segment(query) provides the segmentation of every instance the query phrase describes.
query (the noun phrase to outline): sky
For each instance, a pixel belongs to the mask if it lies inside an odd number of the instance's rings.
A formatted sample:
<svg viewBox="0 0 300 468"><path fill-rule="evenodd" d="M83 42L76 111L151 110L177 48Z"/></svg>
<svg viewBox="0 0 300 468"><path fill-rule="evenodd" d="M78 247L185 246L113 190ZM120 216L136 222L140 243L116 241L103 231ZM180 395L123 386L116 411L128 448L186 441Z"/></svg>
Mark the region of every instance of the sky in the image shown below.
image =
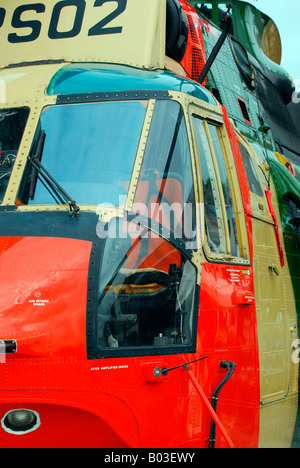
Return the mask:
<svg viewBox="0 0 300 468"><path fill-rule="evenodd" d="M283 47L282 60L281 64L295 80L300 80L300 9L300 0L246 0L260 10L272 18L279 30Z"/></svg>

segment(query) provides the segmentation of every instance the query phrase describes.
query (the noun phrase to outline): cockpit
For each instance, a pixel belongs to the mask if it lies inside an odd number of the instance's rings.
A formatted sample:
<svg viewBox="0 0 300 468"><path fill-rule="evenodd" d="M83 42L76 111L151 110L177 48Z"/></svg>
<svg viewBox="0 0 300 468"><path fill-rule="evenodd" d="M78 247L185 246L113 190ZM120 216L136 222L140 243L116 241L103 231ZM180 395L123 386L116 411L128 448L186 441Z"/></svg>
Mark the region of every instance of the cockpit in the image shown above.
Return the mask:
<svg viewBox="0 0 300 468"><path fill-rule="evenodd" d="M174 352L174 348L192 350L195 342L196 315L197 270L190 260L196 240L196 199L190 146L184 110L179 102L166 98L146 99L145 92L140 92L134 99L121 93L117 100L108 95L107 101L64 104L44 107L32 146L31 153L66 192L70 193L78 205L97 209L99 214L97 233L101 246L99 257L100 269L92 276L98 278L94 300L93 343L94 355L105 356L138 354L140 350L151 354L151 349L163 348L165 353ZM28 161L17 198L19 204L31 207L52 206L61 203L60 195L53 185ZM106 220L103 214L108 208L118 215Z"/></svg>
<svg viewBox="0 0 300 468"><path fill-rule="evenodd" d="M59 213L68 221L67 204L74 219L68 224L73 236L78 236L81 221L88 230L87 217L99 220L90 227L89 239L94 238L88 280L87 315L87 359L124 356L187 353L195 352L197 327L197 307L199 303L199 272L195 259L204 243L205 254L211 261L248 263L246 227L238 222L242 204L240 195L234 192L226 153L228 148L222 112L211 94L196 83L169 72L137 70L123 65L65 65L52 79L47 89L47 97L39 112L30 114L28 109L4 109L3 117L11 142L6 142L1 126L3 176L0 181L5 203L18 212Z"/></svg>

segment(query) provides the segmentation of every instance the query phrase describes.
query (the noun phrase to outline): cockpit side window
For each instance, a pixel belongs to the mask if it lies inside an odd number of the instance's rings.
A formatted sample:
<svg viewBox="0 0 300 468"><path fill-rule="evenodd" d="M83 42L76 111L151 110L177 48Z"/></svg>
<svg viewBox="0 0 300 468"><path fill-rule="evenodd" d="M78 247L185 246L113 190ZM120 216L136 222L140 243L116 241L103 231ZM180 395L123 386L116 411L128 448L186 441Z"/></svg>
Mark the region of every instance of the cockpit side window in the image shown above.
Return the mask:
<svg viewBox="0 0 300 468"><path fill-rule="evenodd" d="M196 234L196 225L195 192L190 149L184 113L183 109L179 103L174 101L156 101L149 135L138 182L132 210L157 221L176 236L191 246L195 240Z"/></svg>
<svg viewBox="0 0 300 468"><path fill-rule="evenodd" d="M99 226L98 236L100 236L102 244L100 259L100 269L97 274L98 282L94 299L88 298L89 305L94 302L93 320L88 318L88 359L96 359L107 357L171 354L189 352L195 352L197 311L199 289L197 285L197 269L178 249L145 226L119 218L114 218L106 225Z"/></svg>
<svg viewBox="0 0 300 468"><path fill-rule="evenodd" d="M211 153L210 147L203 120L196 117L193 118L200 161L201 173L203 186L204 202L204 211L206 234L208 246L211 251L218 254L227 254L226 247L225 227L222 210L222 204L218 187L216 172Z"/></svg>
<svg viewBox="0 0 300 468"><path fill-rule="evenodd" d="M234 258L240 258L241 254L241 243L239 230L238 217L228 164L225 154L225 150L219 126L211 123L195 115L192 116L200 163L203 192L204 214L206 234L206 243L208 256L223 259L227 257Z"/></svg>
<svg viewBox="0 0 300 468"><path fill-rule="evenodd" d="M29 108L17 108L15 109L4 109L0 110L0 203L3 202L6 190L14 165L25 128L29 114Z"/></svg>
<svg viewBox="0 0 300 468"><path fill-rule="evenodd" d="M231 256L240 257L237 222L232 190L230 183L230 177L226 163L225 155L221 143L220 131L217 125L208 124L209 133L212 143L213 149L216 159L218 174L220 178L221 185L220 188L225 205L225 225L228 230L230 246L229 251Z"/></svg>

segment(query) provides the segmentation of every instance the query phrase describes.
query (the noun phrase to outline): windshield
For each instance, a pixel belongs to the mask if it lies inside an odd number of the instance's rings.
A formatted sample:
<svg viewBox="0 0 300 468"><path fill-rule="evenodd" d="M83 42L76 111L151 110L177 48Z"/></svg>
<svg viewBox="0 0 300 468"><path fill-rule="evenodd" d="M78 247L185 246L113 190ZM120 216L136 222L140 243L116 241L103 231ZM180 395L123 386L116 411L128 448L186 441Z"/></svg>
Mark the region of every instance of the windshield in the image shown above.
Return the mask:
<svg viewBox="0 0 300 468"><path fill-rule="evenodd" d="M45 131L45 140L41 160L44 166L66 191L71 194L78 204L112 204L117 207L125 203L128 189L143 126L148 103L147 101L126 101L55 106L44 109L41 116L39 132ZM29 200L30 175L27 175L27 185L19 197L22 203L37 204L53 204L53 197L49 192L49 188L39 179L34 193Z"/></svg>
<svg viewBox="0 0 300 468"><path fill-rule="evenodd" d="M16 158L17 154L23 135L29 113L29 109L25 108L20 109L4 109L0 110L0 203L2 203L5 195L6 190L10 177Z"/></svg>

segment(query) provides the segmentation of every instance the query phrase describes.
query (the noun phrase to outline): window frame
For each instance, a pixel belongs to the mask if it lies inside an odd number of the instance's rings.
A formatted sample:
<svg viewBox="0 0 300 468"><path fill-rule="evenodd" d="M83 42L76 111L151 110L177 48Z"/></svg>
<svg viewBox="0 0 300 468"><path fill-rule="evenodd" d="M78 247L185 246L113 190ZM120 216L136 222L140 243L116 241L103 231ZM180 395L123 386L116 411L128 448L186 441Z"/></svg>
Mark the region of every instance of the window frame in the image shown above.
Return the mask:
<svg viewBox="0 0 300 468"><path fill-rule="evenodd" d="M253 126L253 125L246 101L242 98L240 96L236 95L237 100L242 117L245 123L249 125Z"/></svg>
<svg viewBox="0 0 300 468"><path fill-rule="evenodd" d="M217 175L218 190L222 205L223 223L225 228L226 244L226 254L213 252L209 247L207 239L206 228L202 228L203 246L204 255L209 262L216 263L224 263L242 265L251 265L249 242L247 230L245 214L240 185L233 155L229 139L222 115L210 111L192 102L189 107L189 118L198 175L199 196L201 204L204 204L204 195L202 179L202 172L196 134L193 119L197 118L203 121L207 139L210 147L212 160L214 165L214 170ZM240 254L239 256L231 254L230 245L231 240L229 234L224 197L214 148L211 135L209 129L209 124L216 126L223 155L229 183L236 223L237 237ZM202 215L203 220L205 215Z"/></svg>

